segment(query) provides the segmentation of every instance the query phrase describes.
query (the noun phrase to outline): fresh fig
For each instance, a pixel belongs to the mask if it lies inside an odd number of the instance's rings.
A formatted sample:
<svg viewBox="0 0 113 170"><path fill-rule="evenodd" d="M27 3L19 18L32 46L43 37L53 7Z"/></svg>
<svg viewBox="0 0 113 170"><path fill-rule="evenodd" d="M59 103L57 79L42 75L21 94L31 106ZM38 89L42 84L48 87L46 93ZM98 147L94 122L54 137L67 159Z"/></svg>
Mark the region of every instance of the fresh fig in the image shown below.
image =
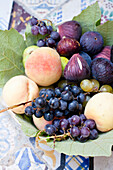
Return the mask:
<svg viewBox="0 0 113 170"><path fill-rule="evenodd" d="M58 53L62 56L68 57L68 58L72 56L74 53L78 53L80 49L80 44L77 40L69 38L65 38L61 39L58 43L57 48Z"/></svg>
<svg viewBox="0 0 113 170"><path fill-rule="evenodd" d="M92 56L93 55L97 54L98 53L102 50L103 44L104 43L102 35L100 33L93 31L89 31L87 32L86 32L81 36L80 41L81 46L83 51L87 53Z"/></svg>
<svg viewBox="0 0 113 170"><path fill-rule="evenodd" d="M113 63L107 59L103 58L97 58L93 59L93 60L91 64L91 67L92 77L100 82L100 83L105 84L109 84L113 82Z"/></svg>
<svg viewBox="0 0 113 170"><path fill-rule="evenodd" d="M60 35L61 38L65 37L72 38L78 40L80 39L82 33L82 29L80 24L78 23L80 22L74 21L68 21L66 22L65 22L62 24L58 26L58 31Z"/></svg>
<svg viewBox="0 0 113 170"><path fill-rule="evenodd" d="M105 58L109 60L110 60L111 52L111 46L107 46L103 47L103 48L100 53L96 54L98 55L93 56L93 58Z"/></svg>
<svg viewBox="0 0 113 170"><path fill-rule="evenodd" d="M87 63L79 53L75 54L71 57L69 61L65 67L64 72L64 77L68 80L78 82L86 78L89 78L90 76L90 68L88 64Z"/></svg>
<svg viewBox="0 0 113 170"><path fill-rule="evenodd" d="M80 51L79 54L85 59L89 66L91 66L92 59L91 58L88 54L82 51Z"/></svg>

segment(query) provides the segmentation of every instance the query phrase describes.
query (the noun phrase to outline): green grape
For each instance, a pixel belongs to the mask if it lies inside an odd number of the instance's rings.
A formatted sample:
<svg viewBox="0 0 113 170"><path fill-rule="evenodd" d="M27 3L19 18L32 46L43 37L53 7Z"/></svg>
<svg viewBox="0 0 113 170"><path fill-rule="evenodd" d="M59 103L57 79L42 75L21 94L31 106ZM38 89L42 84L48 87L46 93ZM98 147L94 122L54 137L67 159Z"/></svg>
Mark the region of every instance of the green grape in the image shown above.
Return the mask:
<svg viewBox="0 0 113 170"><path fill-rule="evenodd" d="M91 79L90 81L92 82L94 90L92 91L94 92L98 91L100 86L99 82L95 79Z"/></svg>
<svg viewBox="0 0 113 170"><path fill-rule="evenodd" d="M81 81L80 86L83 91L87 92L91 92L93 88L93 85L91 81L87 79L85 79Z"/></svg>
<svg viewBox="0 0 113 170"><path fill-rule="evenodd" d="M102 92L108 92L112 93L113 91L112 87L109 85L103 85L101 86L99 91Z"/></svg>

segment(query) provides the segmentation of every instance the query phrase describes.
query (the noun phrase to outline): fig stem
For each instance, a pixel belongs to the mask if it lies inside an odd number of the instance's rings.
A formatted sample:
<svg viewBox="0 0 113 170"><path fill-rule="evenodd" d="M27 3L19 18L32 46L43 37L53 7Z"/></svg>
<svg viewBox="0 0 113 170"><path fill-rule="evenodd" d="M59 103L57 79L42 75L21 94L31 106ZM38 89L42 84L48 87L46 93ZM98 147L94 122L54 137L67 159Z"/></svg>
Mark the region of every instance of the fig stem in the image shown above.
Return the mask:
<svg viewBox="0 0 113 170"><path fill-rule="evenodd" d="M4 112L11 109L18 107L22 105L24 105L33 101L26 101L28 102L24 102L16 105L10 106L4 109L0 110L0 113Z"/></svg>

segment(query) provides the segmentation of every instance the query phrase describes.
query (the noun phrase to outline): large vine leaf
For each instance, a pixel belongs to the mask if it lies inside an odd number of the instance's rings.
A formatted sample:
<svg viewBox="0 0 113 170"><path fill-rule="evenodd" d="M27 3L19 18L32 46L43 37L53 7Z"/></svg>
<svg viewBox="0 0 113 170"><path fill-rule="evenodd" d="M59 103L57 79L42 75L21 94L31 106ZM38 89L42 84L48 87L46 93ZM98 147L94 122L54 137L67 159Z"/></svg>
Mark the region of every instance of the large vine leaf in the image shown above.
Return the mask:
<svg viewBox="0 0 113 170"><path fill-rule="evenodd" d="M99 7L98 2L97 2L92 5L88 7L84 10L77 16L75 16L72 20L78 21L80 24L82 28L82 33L89 31L96 31L96 25L100 24L101 15L101 11Z"/></svg>
<svg viewBox="0 0 113 170"><path fill-rule="evenodd" d="M24 39L16 30L12 28L13 29L2 31L1 29L0 32L0 87L4 87L2 86L12 77L17 75L24 74L24 68L22 62L22 56L23 52L26 47L24 40Z"/></svg>
<svg viewBox="0 0 113 170"><path fill-rule="evenodd" d="M97 30L103 37L104 41L104 45L111 45L109 46L113 45L113 21L107 21L107 22L101 25L97 26Z"/></svg>
<svg viewBox="0 0 113 170"><path fill-rule="evenodd" d="M38 129L33 125L32 120L28 117L24 115L15 115L15 116L21 125L21 127L22 131L27 135L25 136L34 137L35 137L38 131Z"/></svg>
<svg viewBox="0 0 113 170"><path fill-rule="evenodd" d="M74 141L70 139L63 141L58 142L57 140L55 143L55 150L56 150L61 153L64 153L68 155L74 155L91 156L110 156L111 154L111 148L113 144L113 130L105 133L100 134L98 138L95 140L90 140L84 143L81 143L77 141ZM48 145L53 148L54 144L52 140L51 142L47 142Z"/></svg>

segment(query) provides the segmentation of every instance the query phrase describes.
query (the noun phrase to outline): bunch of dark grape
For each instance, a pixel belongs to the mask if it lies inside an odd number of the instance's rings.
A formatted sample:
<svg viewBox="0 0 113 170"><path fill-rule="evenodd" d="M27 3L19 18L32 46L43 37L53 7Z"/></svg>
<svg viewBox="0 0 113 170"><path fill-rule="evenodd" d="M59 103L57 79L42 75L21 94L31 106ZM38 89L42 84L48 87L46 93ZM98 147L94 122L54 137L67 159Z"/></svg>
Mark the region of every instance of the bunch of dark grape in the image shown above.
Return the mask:
<svg viewBox="0 0 113 170"><path fill-rule="evenodd" d="M26 115L30 116L34 114L36 116L35 117L39 118L43 116L46 121L53 121L53 124L51 125L48 123L45 127L45 132L49 135L60 134L64 134L69 131L70 136L74 139L78 139L76 140L83 141L87 139L92 136L94 136L94 137L91 138L96 138L94 134L92 133L97 134L96 128L95 130L95 124L93 120L87 120L82 112L84 108L83 106L86 101L86 96L83 92L81 88L76 85L73 86L69 85L65 85L63 88L57 87L54 89L46 89L44 88L40 90L38 98L34 99L31 106L26 107L25 112ZM84 123L85 120L85 125Z"/></svg>
<svg viewBox="0 0 113 170"><path fill-rule="evenodd" d="M58 137L62 137L67 135L69 137L73 140L77 140L81 142L85 142L89 139L93 140L98 138L98 130L96 129L96 125L94 120L90 119L86 119L85 115L83 114L79 115L81 116L75 115L74 115L67 119L66 118L60 119L54 119L53 123L52 125L48 124L45 127L45 131L48 135L52 136L50 135L56 135L56 137L57 139L57 133L59 136ZM58 134L63 134L64 135L60 135Z"/></svg>
<svg viewBox="0 0 113 170"><path fill-rule="evenodd" d="M46 22L38 20L37 18L33 17L32 17L30 21L31 29L31 33L34 35L39 35L37 34L44 35L45 35L43 39L39 39L37 42L37 46L42 47L46 46L48 47L55 48L57 43L60 39L60 36L58 32L57 31L53 31L53 27L51 25L51 21L49 26L48 24L47 26Z"/></svg>

